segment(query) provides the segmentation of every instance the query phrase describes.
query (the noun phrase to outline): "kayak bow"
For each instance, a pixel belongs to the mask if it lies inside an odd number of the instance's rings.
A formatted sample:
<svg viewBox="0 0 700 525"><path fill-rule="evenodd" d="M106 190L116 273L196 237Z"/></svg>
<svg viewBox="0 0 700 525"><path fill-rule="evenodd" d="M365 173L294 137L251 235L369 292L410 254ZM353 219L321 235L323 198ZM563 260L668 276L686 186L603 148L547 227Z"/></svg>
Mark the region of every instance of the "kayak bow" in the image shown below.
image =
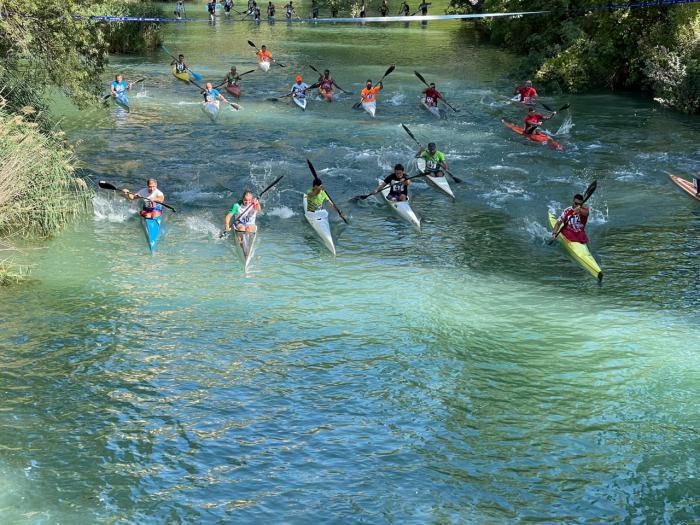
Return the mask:
<svg viewBox="0 0 700 525"><path fill-rule="evenodd" d="M212 122L216 122L220 110L219 101L212 101L208 102L202 102L202 109L205 113L210 118Z"/></svg>
<svg viewBox="0 0 700 525"><path fill-rule="evenodd" d="M450 186L446 176L436 177L430 175L426 175L426 179L429 185L433 186L436 189L447 195L454 200L455 196ZM417 170L417 174L424 173L426 164L425 159L419 157L416 162Z"/></svg>
<svg viewBox="0 0 700 525"><path fill-rule="evenodd" d="M155 248L160 236L161 231L162 215L155 218L141 218L142 225L144 229L146 240L149 246L150 250L152 254L155 252Z"/></svg>
<svg viewBox="0 0 700 525"><path fill-rule="evenodd" d="M307 99L305 98L296 97L292 96L293 102L303 110L305 110L307 105Z"/></svg>
<svg viewBox="0 0 700 525"><path fill-rule="evenodd" d="M376 102L362 102L362 106L365 111L370 114L370 115L373 119L375 117L376 109Z"/></svg>
<svg viewBox="0 0 700 525"><path fill-rule="evenodd" d="M410 206L408 198L406 201L393 201L387 198L390 191L389 185L380 192L382 196L382 200L391 208L403 219L407 221L417 228L420 232L420 220L416 215ZM383 182L380 178L380 183Z"/></svg>
<svg viewBox="0 0 700 525"><path fill-rule="evenodd" d="M307 195L304 193L302 203L305 217L307 221L323 243L333 255L336 255L336 251L331 233L327 210L323 209L313 212L308 211L307 207L308 203Z"/></svg>
<svg viewBox="0 0 700 525"><path fill-rule="evenodd" d="M698 195L695 185L692 181L688 181L687 179L683 178L670 174L669 175L671 180L687 193L697 200L700 200L700 195Z"/></svg>
<svg viewBox="0 0 700 525"><path fill-rule="evenodd" d="M589 273L598 279L599 282L602 282L603 274L598 264L589 251L587 244L569 241L562 233L557 237L571 257L583 268ZM553 229L558 219L550 212L548 215L550 225Z"/></svg>
<svg viewBox="0 0 700 525"><path fill-rule="evenodd" d="M525 128L503 120L503 124L508 128L518 134L526 137L532 141L536 142L545 143L550 147L559 151L564 151L564 146L557 142L553 140L550 136L540 132L536 132L529 134L525 134Z"/></svg>

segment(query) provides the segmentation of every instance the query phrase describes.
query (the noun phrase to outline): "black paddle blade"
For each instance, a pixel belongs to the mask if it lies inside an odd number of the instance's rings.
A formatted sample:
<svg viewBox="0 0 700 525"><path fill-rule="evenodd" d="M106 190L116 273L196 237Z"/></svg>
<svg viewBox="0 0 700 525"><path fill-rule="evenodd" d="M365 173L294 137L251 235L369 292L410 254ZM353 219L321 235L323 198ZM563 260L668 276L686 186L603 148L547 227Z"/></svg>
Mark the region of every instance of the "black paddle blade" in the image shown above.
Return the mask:
<svg viewBox="0 0 700 525"><path fill-rule="evenodd" d="M358 202L360 200L364 200L373 194L368 194L366 195L358 195L351 198L350 201L354 203L354 202Z"/></svg>
<svg viewBox="0 0 700 525"><path fill-rule="evenodd" d="M386 71L382 78L383 79L395 70L396 66L395 64L392 64Z"/></svg>
<svg viewBox="0 0 700 525"><path fill-rule="evenodd" d="M418 141L407 126L405 124L401 124L403 128L410 137L415 141L420 144Z"/></svg>
<svg viewBox="0 0 700 525"><path fill-rule="evenodd" d="M583 196L584 197L583 201L586 202L592 195L595 191L597 187L597 180L594 180L588 187L585 192Z"/></svg>
<svg viewBox="0 0 700 525"><path fill-rule="evenodd" d="M318 180L319 178L315 169L313 165L309 159L306 159L310 170L315 180Z"/></svg>
<svg viewBox="0 0 700 525"><path fill-rule="evenodd" d="M315 72L320 75L321 74L313 65L309 65L310 70L311 69Z"/></svg>
<svg viewBox="0 0 700 525"><path fill-rule="evenodd" d="M253 47L257 49L257 46L250 40L247 41L250 46Z"/></svg>
<svg viewBox="0 0 700 525"><path fill-rule="evenodd" d="M247 71L237 76L241 77L248 74L255 72L255 70L251 70Z"/></svg>
<svg viewBox="0 0 700 525"><path fill-rule="evenodd" d="M415 71L414 72L414 73L419 80L426 85L430 86L429 85L424 78L419 72Z"/></svg>
<svg viewBox="0 0 700 525"><path fill-rule="evenodd" d="M570 106L570 104L568 103L564 105L558 110L560 112L565 110L569 108Z"/></svg>
<svg viewBox="0 0 700 525"><path fill-rule="evenodd" d="M542 107L548 111L551 112L553 112L553 109L549 106L543 103L541 103Z"/></svg>
<svg viewBox="0 0 700 525"><path fill-rule="evenodd" d="M102 180L98 182L99 187L110 190L117 191L119 189L112 184L103 180Z"/></svg>

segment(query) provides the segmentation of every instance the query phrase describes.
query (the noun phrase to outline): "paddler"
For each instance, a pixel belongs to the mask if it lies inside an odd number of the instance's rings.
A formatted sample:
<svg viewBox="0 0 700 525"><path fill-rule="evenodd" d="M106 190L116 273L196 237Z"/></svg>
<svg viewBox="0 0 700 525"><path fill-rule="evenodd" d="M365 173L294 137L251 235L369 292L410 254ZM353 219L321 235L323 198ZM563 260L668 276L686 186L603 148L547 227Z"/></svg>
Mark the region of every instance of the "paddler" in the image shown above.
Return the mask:
<svg viewBox="0 0 700 525"><path fill-rule="evenodd" d="M535 107L530 107L525 118L525 124L524 133L529 135L535 133L538 128L542 125L543 121L548 120L555 116L557 113L556 111L552 112L549 116L544 116L536 112Z"/></svg>
<svg viewBox="0 0 700 525"><path fill-rule="evenodd" d="M310 88L318 87L320 92L327 98L329 102L332 101L333 91L333 85L342 91L346 91L338 85L332 77L329 70L325 69L316 82Z"/></svg>
<svg viewBox="0 0 700 525"><path fill-rule="evenodd" d="M233 0L224 0L224 4L223 5L226 17L230 17L231 13L230 13L233 6Z"/></svg>
<svg viewBox="0 0 700 525"><path fill-rule="evenodd" d="M177 73L183 73L187 71L188 67L185 62L184 56L183 54L179 54L177 60L173 60L170 65L175 67Z"/></svg>
<svg viewBox="0 0 700 525"><path fill-rule="evenodd" d="M405 176L403 164L396 164L393 173L386 177L379 185L373 193L379 193L388 185L390 189L387 199L393 201L404 201L408 200L408 186L412 182Z"/></svg>
<svg viewBox="0 0 700 525"><path fill-rule="evenodd" d="M213 0L207 3L207 10L209 15L210 21L214 21L216 8L216 2L217 1Z"/></svg>
<svg viewBox="0 0 700 525"><path fill-rule="evenodd" d="M268 4L267 9L267 13L268 19L276 17L275 16L275 8L274 4L270 1Z"/></svg>
<svg viewBox="0 0 700 525"><path fill-rule="evenodd" d="M387 0L382 0L382 4L380 7L380 14L382 17L386 17L388 13L389 9Z"/></svg>
<svg viewBox="0 0 700 525"><path fill-rule="evenodd" d="M183 0L178 0L176 3L175 9L175 13L176 17L179 21L182 17L185 13L185 9L184 2Z"/></svg>
<svg viewBox="0 0 700 525"><path fill-rule="evenodd" d="M437 90L434 82L430 82L429 87L423 91L424 97L424 101L427 106L437 106L439 99L444 99L441 93Z"/></svg>
<svg viewBox="0 0 700 525"><path fill-rule="evenodd" d="M312 0L312 19L318 19L319 14L319 10L320 8L317 0Z"/></svg>
<svg viewBox="0 0 700 525"><path fill-rule="evenodd" d="M232 66L230 70L224 79L224 82L229 86L237 85L241 78L237 73L237 69L236 66Z"/></svg>
<svg viewBox="0 0 700 525"><path fill-rule="evenodd" d="M245 190L241 199L233 204L225 219L224 231L229 232L234 227L238 231L256 232L256 227L255 222L256 216L261 210L261 206L258 200L254 198L252 192ZM233 218L233 223L230 222Z"/></svg>
<svg viewBox="0 0 700 525"><path fill-rule="evenodd" d="M555 239L558 233L562 235L571 242L576 242L584 244L588 242L588 238L585 232L585 228L589 215L589 209L582 206L584 199L582 194L576 194L573 199L573 205L565 209L558 218L552 230L552 239ZM559 230L563 224L563 229Z"/></svg>
<svg viewBox="0 0 700 525"><path fill-rule="evenodd" d="M338 213L340 217L346 220L342 213L330 199L326 193L321 180L317 178L313 181L312 188L307 191L307 211L314 212L321 210L325 202L329 202L333 209Z"/></svg>
<svg viewBox="0 0 700 525"><path fill-rule="evenodd" d="M266 45L262 45L260 49L257 53L258 58L259 62L274 62L276 61L272 58L272 54L267 50Z"/></svg>
<svg viewBox="0 0 700 525"><path fill-rule="evenodd" d="M287 20L287 21L291 21L292 17L295 12L292 0L290 0L288 4L285 7L285 16Z"/></svg>
<svg viewBox="0 0 700 525"><path fill-rule="evenodd" d="M422 16L426 16L428 13L428 7L432 4L429 2L422 1L418 8Z"/></svg>
<svg viewBox="0 0 700 525"><path fill-rule="evenodd" d="M204 102L211 102L221 100L227 103L229 102L226 99L218 90L213 87L211 82L206 82L205 89L200 92L204 97Z"/></svg>
<svg viewBox="0 0 700 525"><path fill-rule="evenodd" d="M305 98L305 93L309 88L308 84L304 83L301 75L296 75L295 82L292 86L289 94L294 98L303 99Z"/></svg>
<svg viewBox="0 0 700 525"><path fill-rule="evenodd" d="M377 85L373 87L371 79L367 79L365 88L361 92L361 103L367 103L376 102L376 95L383 87L383 83L380 81Z"/></svg>
<svg viewBox="0 0 700 525"><path fill-rule="evenodd" d="M519 102L526 104L531 104L535 102L538 95L536 90L532 86L532 80L527 80L524 85L516 87L512 95L520 94Z"/></svg>
<svg viewBox="0 0 700 525"><path fill-rule="evenodd" d="M118 98L124 95L126 91L131 89L132 83L128 83L123 79L123 75L117 74L114 81L112 81L110 88L111 93L113 97Z"/></svg>
<svg viewBox="0 0 700 525"><path fill-rule="evenodd" d="M406 16L410 16L410 8L406 1L404 0L400 6L400 8L398 14L401 15Z"/></svg>
<svg viewBox="0 0 700 525"><path fill-rule="evenodd" d="M423 146L419 149L415 157L424 159L426 164L425 171L424 173L428 173L433 177L444 177L444 170L449 169L444 154L436 149L436 145L433 141L428 144L427 151Z"/></svg>
<svg viewBox="0 0 700 525"><path fill-rule="evenodd" d="M135 193L130 192L126 187L122 191L130 201L139 198L143 198L143 207L140 213L141 216L148 219L156 218L162 215L162 208L161 203L165 202L164 194L157 188L157 180L152 178L147 180L147 187L144 188Z"/></svg>

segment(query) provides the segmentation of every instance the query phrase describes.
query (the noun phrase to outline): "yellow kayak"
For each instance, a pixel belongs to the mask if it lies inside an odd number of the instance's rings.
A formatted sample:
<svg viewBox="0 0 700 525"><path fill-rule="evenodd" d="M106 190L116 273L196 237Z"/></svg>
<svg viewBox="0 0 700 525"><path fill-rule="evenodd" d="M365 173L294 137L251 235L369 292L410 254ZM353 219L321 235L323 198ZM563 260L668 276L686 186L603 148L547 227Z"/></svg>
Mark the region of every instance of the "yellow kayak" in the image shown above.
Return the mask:
<svg viewBox="0 0 700 525"><path fill-rule="evenodd" d="M598 264L591 254L586 244L569 241L565 236L561 234L557 237L566 250L577 263L593 276L597 278L599 282L603 280L603 274ZM552 213L548 213L550 225L553 229L557 221L557 219Z"/></svg>
<svg viewBox="0 0 700 525"><path fill-rule="evenodd" d="M177 78L184 81L189 82L190 80L190 76L188 72L177 72L176 68L174 65L172 69L172 74Z"/></svg>

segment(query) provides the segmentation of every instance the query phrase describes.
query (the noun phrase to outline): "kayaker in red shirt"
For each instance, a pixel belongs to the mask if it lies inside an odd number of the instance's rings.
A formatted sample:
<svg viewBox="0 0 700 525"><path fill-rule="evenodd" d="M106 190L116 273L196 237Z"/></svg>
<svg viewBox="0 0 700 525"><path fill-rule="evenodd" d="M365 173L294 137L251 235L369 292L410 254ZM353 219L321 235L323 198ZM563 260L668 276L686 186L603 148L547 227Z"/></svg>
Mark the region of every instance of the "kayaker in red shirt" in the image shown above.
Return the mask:
<svg viewBox="0 0 700 525"><path fill-rule="evenodd" d="M536 112L535 108L530 107L525 117L525 123L524 134L532 134L542 125L543 121L548 120L555 116L558 113L552 112L549 116L545 116Z"/></svg>
<svg viewBox="0 0 700 525"><path fill-rule="evenodd" d="M443 98L440 92L436 90L435 83L431 82L428 88L423 91L424 97L424 103L429 106L438 106L438 100Z"/></svg>
<svg viewBox="0 0 700 525"><path fill-rule="evenodd" d="M532 86L532 81L527 80L524 85L517 87L516 88L513 93L514 95L519 94L520 96L519 102L527 104L534 103L538 95L536 90Z"/></svg>
<svg viewBox="0 0 700 525"><path fill-rule="evenodd" d="M552 231L552 239L556 238L559 228L563 225L560 234L570 241L584 244L588 242L588 238L585 232L585 228L589 215L589 209L583 206L583 196L580 194L576 194L573 199L573 205L565 209L561 214L557 220Z"/></svg>

